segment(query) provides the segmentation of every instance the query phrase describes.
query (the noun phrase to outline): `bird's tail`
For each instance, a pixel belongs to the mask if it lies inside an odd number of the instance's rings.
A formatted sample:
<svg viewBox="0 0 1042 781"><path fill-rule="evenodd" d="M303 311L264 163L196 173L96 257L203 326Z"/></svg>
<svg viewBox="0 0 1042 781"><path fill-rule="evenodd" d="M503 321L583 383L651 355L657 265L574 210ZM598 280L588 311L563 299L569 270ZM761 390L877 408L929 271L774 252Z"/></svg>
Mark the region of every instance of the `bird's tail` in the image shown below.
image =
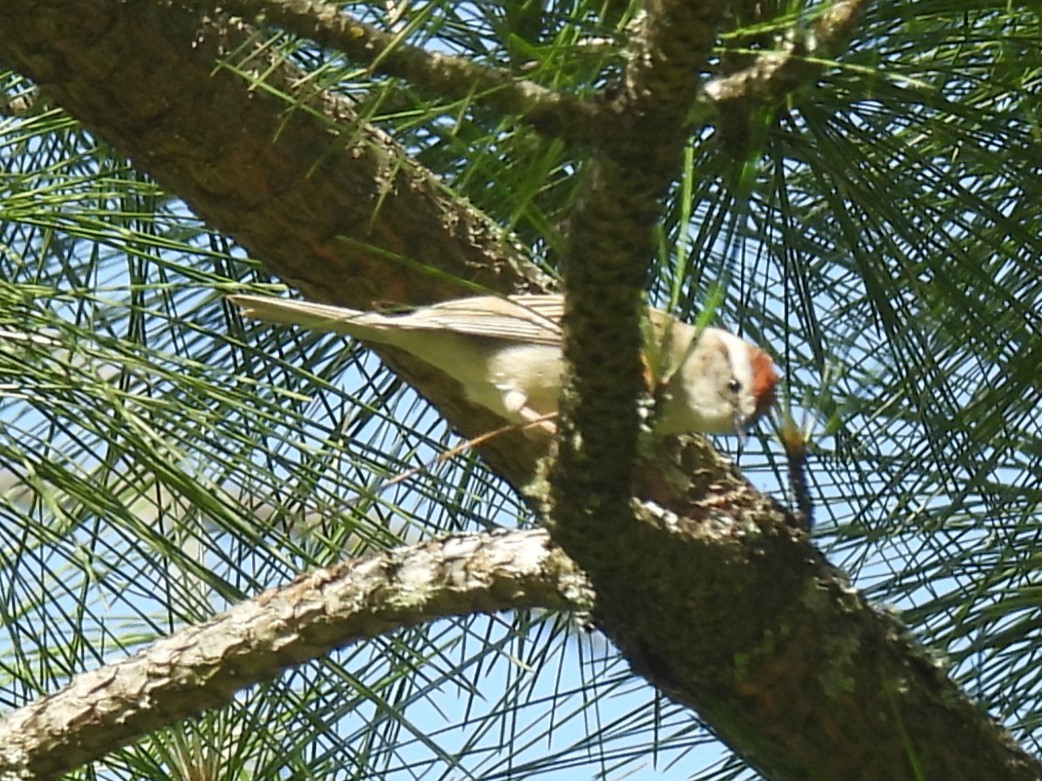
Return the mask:
<svg viewBox="0 0 1042 781"><path fill-rule="evenodd" d="M375 320L383 320L380 315L351 309L320 304L304 301L246 295L232 295L227 297L230 302L240 308L243 316L268 322L287 325L297 325L314 330L322 330L355 335L370 336L374 330L379 330L379 322L369 322Z"/></svg>

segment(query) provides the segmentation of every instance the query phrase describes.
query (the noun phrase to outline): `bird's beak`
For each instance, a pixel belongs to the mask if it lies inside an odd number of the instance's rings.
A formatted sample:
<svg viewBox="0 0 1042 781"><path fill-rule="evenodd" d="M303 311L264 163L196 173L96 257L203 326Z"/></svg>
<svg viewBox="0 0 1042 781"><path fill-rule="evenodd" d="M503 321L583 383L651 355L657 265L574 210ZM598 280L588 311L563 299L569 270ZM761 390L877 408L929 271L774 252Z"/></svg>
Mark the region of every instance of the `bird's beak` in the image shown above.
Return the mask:
<svg viewBox="0 0 1042 781"><path fill-rule="evenodd" d="M747 434L748 424L746 419L740 412L736 412L734 419L735 432L739 440L739 447L744 449L747 439Z"/></svg>

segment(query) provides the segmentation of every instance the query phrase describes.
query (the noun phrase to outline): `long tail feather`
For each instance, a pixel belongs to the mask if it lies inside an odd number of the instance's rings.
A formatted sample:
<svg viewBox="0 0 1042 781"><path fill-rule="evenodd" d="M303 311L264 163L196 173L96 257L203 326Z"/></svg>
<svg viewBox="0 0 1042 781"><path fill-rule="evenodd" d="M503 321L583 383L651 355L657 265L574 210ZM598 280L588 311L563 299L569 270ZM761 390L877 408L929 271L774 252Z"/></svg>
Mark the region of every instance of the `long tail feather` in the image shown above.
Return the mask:
<svg viewBox="0 0 1042 781"><path fill-rule="evenodd" d="M230 295L227 300L240 308L243 316L268 322L287 325L298 325L311 329L356 334L360 331L370 333L373 325L360 320L374 318L373 314L350 309L302 301L247 295Z"/></svg>

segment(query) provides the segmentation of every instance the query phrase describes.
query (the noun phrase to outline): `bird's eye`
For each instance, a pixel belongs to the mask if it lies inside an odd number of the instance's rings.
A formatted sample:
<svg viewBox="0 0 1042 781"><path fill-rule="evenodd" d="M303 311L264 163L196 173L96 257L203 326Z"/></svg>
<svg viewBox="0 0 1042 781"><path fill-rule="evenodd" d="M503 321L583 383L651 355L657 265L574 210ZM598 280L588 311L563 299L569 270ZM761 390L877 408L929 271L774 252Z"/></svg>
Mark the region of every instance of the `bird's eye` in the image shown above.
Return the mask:
<svg viewBox="0 0 1042 781"><path fill-rule="evenodd" d="M737 379L733 378L728 382L727 388L732 394L737 394L741 391L742 387L741 383Z"/></svg>

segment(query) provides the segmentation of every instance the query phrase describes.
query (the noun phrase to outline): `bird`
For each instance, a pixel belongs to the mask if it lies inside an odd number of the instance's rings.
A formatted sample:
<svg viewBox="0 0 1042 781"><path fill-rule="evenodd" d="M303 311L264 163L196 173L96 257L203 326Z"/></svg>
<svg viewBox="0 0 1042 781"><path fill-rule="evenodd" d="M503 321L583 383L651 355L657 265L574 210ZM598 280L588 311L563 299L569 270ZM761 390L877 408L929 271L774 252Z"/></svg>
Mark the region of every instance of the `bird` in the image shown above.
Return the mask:
<svg viewBox="0 0 1042 781"><path fill-rule="evenodd" d="M249 295L227 296L246 318L348 335L366 343L400 348L460 382L466 398L507 421L525 424L529 428L551 433L564 371L562 321L565 298L559 294L525 294L509 296L477 296L451 300L401 313L370 312L297 300ZM733 434L743 438L750 427L772 406L779 377L768 352L725 330L712 327L697 328L656 309L649 309L644 351L646 367L654 367L649 384L658 402L651 420L651 432L658 437L689 433Z"/></svg>

